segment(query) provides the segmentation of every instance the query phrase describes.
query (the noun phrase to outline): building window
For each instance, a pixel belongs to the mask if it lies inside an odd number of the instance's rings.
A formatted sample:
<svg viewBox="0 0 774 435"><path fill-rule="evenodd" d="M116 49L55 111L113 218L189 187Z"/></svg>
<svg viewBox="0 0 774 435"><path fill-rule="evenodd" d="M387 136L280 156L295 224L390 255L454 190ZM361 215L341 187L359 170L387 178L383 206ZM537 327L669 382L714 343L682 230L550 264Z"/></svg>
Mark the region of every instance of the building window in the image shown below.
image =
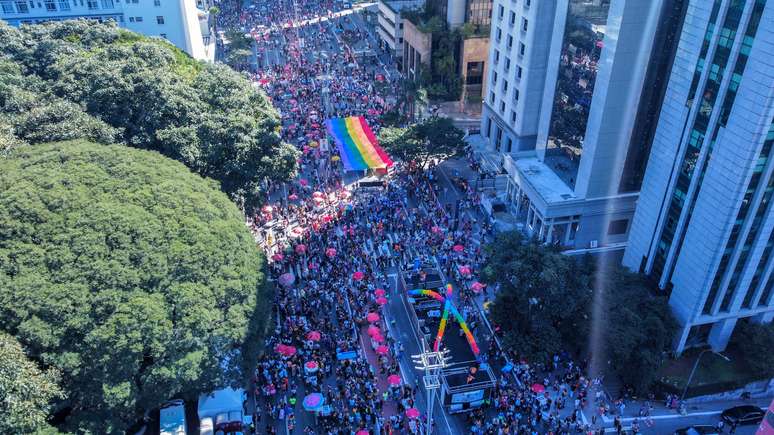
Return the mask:
<svg viewBox="0 0 774 435"><path fill-rule="evenodd" d="M509 25L512 26L514 25L516 20L516 16L515 12L510 12L510 16Z"/></svg>
<svg viewBox="0 0 774 435"><path fill-rule="evenodd" d="M487 126L485 132L484 132L486 137L490 137L491 136L491 132L492 122L491 118L487 118Z"/></svg>
<svg viewBox="0 0 774 435"><path fill-rule="evenodd" d="M508 35L507 40L507 47L508 49L512 48L513 43L513 39L512 35Z"/></svg>
<svg viewBox="0 0 774 435"><path fill-rule="evenodd" d="M165 21L163 16L156 16L157 24L161 25L165 24Z"/></svg>
<svg viewBox="0 0 774 435"><path fill-rule="evenodd" d="M499 42L501 41L502 32L500 28L498 27L496 30L496 41Z"/></svg>
<svg viewBox="0 0 774 435"><path fill-rule="evenodd" d="M143 17L141 16L137 16L139 17L135 17L135 22L143 22Z"/></svg>
<svg viewBox="0 0 774 435"><path fill-rule="evenodd" d="M27 5L26 1L17 1L16 4L17 12L21 14L28 13L29 13L28 5Z"/></svg>
<svg viewBox="0 0 774 435"><path fill-rule="evenodd" d="M505 62L504 69L504 73L508 73L510 67L511 61L510 59L506 57Z"/></svg>
<svg viewBox="0 0 774 435"><path fill-rule="evenodd" d="M509 136L507 139L507 147L506 152L509 153L512 151L512 138Z"/></svg>
<svg viewBox="0 0 774 435"><path fill-rule="evenodd" d="M53 12L57 10L54 0L45 0L45 5L46 11L51 12Z"/></svg>
<svg viewBox="0 0 774 435"><path fill-rule="evenodd" d="M494 61L495 65L499 62L500 54L499 50L495 49L494 52Z"/></svg>
<svg viewBox="0 0 774 435"><path fill-rule="evenodd" d="M114 8L114 1L112 0L102 0L102 5L103 9L109 9Z"/></svg>
<svg viewBox="0 0 774 435"><path fill-rule="evenodd" d="M89 10L96 10L98 9L98 5L97 0L88 0L87 2L87 6Z"/></svg>
<svg viewBox="0 0 774 435"><path fill-rule="evenodd" d="M161 33L159 36L162 38L167 39L167 34L165 33Z"/></svg>
<svg viewBox="0 0 774 435"><path fill-rule="evenodd" d="M403 23L400 23L399 25L399 29L401 29L402 31L403 27Z"/></svg>
<svg viewBox="0 0 774 435"><path fill-rule="evenodd" d="M622 219L620 220L614 220L609 223L608 231L608 235L621 235L626 233L628 225L628 219Z"/></svg>
<svg viewBox="0 0 774 435"><path fill-rule="evenodd" d="M498 77L497 71L493 71L492 80L492 84L493 88L497 83Z"/></svg>
<svg viewBox="0 0 774 435"><path fill-rule="evenodd" d="M524 44L520 42L519 45L519 56L524 56L526 48Z"/></svg>
<svg viewBox="0 0 774 435"><path fill-rule="evenodd" d="M525 0L524 6L528 8L529 7L531 6L531 0Z"/></svg>
<svg viewBox="0 0 774 435"><path fill-rule="evenodd" d="M503 114L504 114L505 110L505 106L506 106L504 101L501 101L500 106L500 113Z"/></svg>
<svg viewBox="0 0 774 435"><path fill-rule="evenodd" d="M3 1L1 2L0 3L0 9L1 9L3 13L12 14L16 12L13 5L10 1Z"/></svg>
<svg viewBox="0 0 774 435"><path fill-rule="evenodd" d="M528 20L525 18L523 18L522 21L522 31L525 32L528 30Z"/></svg>
<svg viewBox="0 0 774 435"><path fill-rule="evenodd" d="M70 5L69 0L59 0L58 4L59 6L59 10L62 11L70 11L71 9Z"/></svg>
<svg viewBox="0 0 774 435"><path fill-rule="evenodd" d="M508 81L504 79L502 89L503 93L506 93L508 89Z"/></svg>
<svg viewBox="0 0 774 435"><path fill-rule="evenodd" d="M490 104L494 104L495 100L495 93L492 91L490 91L490 96L489 101L490 99Z"/></svg>
<svg viewBox="0 0 774 435"><path fill-rule="evenodd" d="M154 0L154 6L159 7L161 6L161 0Z"/></svg>
<svg viewBox="0 0 774 435"><path fill-rule="evenodd" d="M515 89L514 90L514 101L518 101L519 99L520 93L518 88L517 88Z"/></svg>
<svg viewBox="0 0 774 435"><path fill-rule="evenodd" d="M498 19L502 20L504 16L504 7L501 5L499 5L498 12Z"/></svg>
<svg viewBox="0 0 774 435"><path fill-rule="evenodd" d="M511 113L511 122L514 123L516 122L516 118L517 116L516 112L512 110Z"/></svg>
<svg viewBox="0 0 774 435"><path fill-rule="evenodd" d="M517 80L520 80L522 76L522 68L521 66L517 66L516 71L516 76Z"/></svg>

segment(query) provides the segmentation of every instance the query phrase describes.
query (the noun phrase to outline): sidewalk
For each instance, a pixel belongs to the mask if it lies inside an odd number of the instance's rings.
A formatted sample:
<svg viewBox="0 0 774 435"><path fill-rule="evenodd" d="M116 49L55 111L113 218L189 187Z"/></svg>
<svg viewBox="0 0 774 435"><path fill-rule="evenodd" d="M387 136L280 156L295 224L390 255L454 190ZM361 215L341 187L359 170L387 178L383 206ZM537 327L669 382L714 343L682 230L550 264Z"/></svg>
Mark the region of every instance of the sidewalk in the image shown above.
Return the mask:
<svg viewBox="0 0 774 435"><path fill-rule="evenodd" d="M694 416L705 416L718 415L724 410L735 406L744 405L752 405L760 407L763 409L767 408L773 398L762 398L746 400L722 400L697 403L692 403L687 405L687 414L681 415L676 409L672 409L665 407L663 401L651 402L652 408L650 415L653 420L660 420L689 417ZM639 415L640 410L645 401L629 401L626 405L621 421L625 423L638 419L642 421L645 417ZM619 412L611 412L601 418L605 425L612 424Z"/></svg>

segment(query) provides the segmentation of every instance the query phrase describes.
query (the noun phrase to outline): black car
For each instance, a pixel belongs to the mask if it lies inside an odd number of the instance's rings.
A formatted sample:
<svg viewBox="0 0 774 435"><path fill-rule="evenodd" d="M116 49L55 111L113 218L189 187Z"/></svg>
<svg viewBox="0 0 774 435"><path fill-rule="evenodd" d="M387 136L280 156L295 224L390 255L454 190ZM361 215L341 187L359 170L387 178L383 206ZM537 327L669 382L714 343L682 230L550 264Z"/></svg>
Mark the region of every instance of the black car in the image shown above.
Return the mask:
<svg viewBox="0 0 774 435"><path fill-rule="evenodd" d="M693 425L685 428L677 429L674 433L674 435L720 435L716 427L712 425Z"/></svg>
<svg viewBox="0 0 774 435"><path fill-rule="evenodd" d="M724 410L721 415L722 420L729 425L746 425L759 424L762 420L765 414L765 413L761 408L750 405L741 405Z"/></svg>

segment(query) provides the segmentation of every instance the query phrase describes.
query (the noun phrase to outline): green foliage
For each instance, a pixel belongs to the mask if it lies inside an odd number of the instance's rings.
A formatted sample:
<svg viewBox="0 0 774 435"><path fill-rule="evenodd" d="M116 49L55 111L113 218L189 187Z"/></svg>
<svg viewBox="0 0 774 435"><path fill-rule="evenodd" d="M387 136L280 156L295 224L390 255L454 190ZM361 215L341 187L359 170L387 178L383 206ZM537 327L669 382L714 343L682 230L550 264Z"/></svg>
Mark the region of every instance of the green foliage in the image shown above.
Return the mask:
<svg viewBox="0 0 774 435"><path fill-rule="evenodd" d="M501 329L505 344L515 352L531 360L547 362L551 355L563 349L579 352L584 351L604 357L623 381L642 391L651 385L663 361L663 353L668 350L676 329L676 324L665 298L654 296L643 277L629 272L617 265L602 269L597 268L590 257L575 258L566 256L533 240L524 240L518 232L500 234L495 241L484 248L488 258L481 277L488 283L500 283L500 291L491 309L492 319ZM600 304L594 312L599 317L592 319L592 304ZM596 343L594 349L585 349L590 341ZM598 340L592 340L592 331L599 334Z"/></svg>
<svg viewBox="0 0 774 435"><path fill-rule="evenodd" d="M181 164L149 151L77 141L15 148L0 164L0 329L14 335L43 366L57 368L62 374L62 385L69 398L57 405L71 409L65 427L79 432L120 433L170 397L194 398L200 393L227 384L239 384L247 375L243 368L253 366L266 321L271 296L264 280L264 261L234 204L211 182L191 173Z"/></svg>
<svg viewBox="0 0 774 435"><path fill-rule="evenodd" d="M769 358L764 355L771 355L774 350L774 324L760 324L747 321L741 321L737 323L734 333L732 343L737 346L749 368L753 375L760 377L761 379L774 377L774 366Z"/></svg>
<svg viewBox="0 0 774 435"><path fill-rule="evenodd" d="M297 152L292 146L281 142L279 134L280 118L263 92L253 87L246 78L227 67L199 62L162 39L144 37L112 25L82 21L50 22L16 29L0 22L0 59L0 116L9 117L15 136L32 144L71 139L84 139L104 143L120 142L133 147L154 150L181 162L201 175L214 178L221 183L221 188L232 196L252 200L264 179L287 180L295 176Z"/></svg>
<svg viewBox="0 0 774 435"><path fill-rule="evenodd" d="M386 127L381 130L379 136L379 142L389 153L399 159L407 162L412 161L416 162L424 168L431 159L443 159L458 155L463 152L465 145L463 132L454 126L450 118L434 116L405 128L395 127Z"/></svg>
<svg viewBox="0 0 774 435"><path fill-rule="evenodd" d="M51 402L56 399L60 399L64 396L58 385L58 373L53 368L43 372L33 361L28 359L22 347L17 340L5 333L0 332L0 433L7 434L31 433L45 430L49 427L46 422Z"/></svg>

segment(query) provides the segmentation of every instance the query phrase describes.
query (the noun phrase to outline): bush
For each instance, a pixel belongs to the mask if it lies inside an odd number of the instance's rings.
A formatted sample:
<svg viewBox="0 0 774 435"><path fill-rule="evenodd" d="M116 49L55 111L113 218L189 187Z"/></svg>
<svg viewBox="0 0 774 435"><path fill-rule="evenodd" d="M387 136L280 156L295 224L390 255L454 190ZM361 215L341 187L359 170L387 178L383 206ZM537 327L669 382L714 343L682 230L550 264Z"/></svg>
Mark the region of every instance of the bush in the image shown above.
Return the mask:
<svg viewBox="0 0 774 435"><path fill-rule="evenodd" d="M741 321L737 323L733 339L733 343L737 346L741 353L751 372L762 379L774 377L774 365L771 360L770 355L774 354L774 323L762 324L754 323L747 321Z"/></svg>
<svg viewBox="0 0 774 435"><path fill-rule="evenodd" d="M239 383L248 375L243 368L255 366L255 344L264 333L271 296L265 291L264 260L235 205L209 180L204 180L177 163L154 152L80 141L18 147L0 162L0 329L16 337L42 366L57 368L62 374L62 386L69 398L56 405L69 411L65 427L78 432L122 433L146 413L174 396L190 399L222 385ZM251 354L240 352L247 344Z"/></svg>

